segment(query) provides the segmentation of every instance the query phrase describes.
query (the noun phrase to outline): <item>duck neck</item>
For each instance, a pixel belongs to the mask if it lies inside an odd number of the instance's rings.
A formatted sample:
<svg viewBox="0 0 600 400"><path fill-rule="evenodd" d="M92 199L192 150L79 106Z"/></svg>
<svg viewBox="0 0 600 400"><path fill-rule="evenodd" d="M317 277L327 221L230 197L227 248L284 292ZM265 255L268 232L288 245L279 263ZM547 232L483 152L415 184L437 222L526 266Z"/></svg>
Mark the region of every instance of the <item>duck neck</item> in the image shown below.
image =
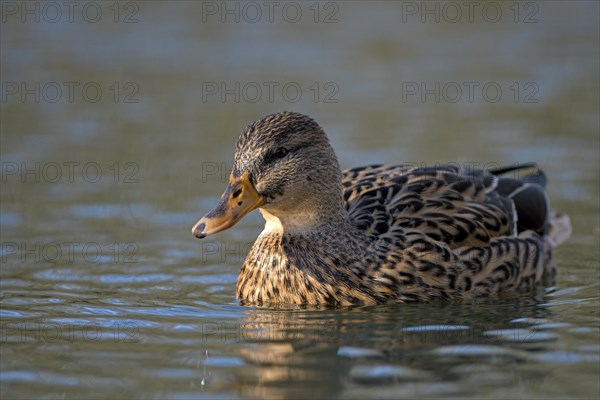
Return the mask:
<svg viewBox="0 0 600 400"><path fill-rule="evenodd" d="M286 236L309 236L321 232L346 232L350 233L357 229L351 224L348 212L342 207L331 207L331 205L322 204L315 207L298 207L294 210L288 210L284 213L278 213L274 210L260 209L262 215L266 222L263 234L276 234L281 237Z"/></svg>
<svg viewBox="0 0 600 400"><path fill-rule="evenodd" d="M338 260L343 260L344 265L354 258L364 259L368 258L370 238L355 227L345 209L341 209L339 213L316 217L303 215L301 220L287 215L283 220L267 211L261 210L266 221L265 228L257 240L259 248L263 243L278 244L274 247L287 259L292 258L292 253L299 251L301 257L313 257L316 261L331 257L332 253L337 255ZM290 246L291 242L296 245Z"/></svg>

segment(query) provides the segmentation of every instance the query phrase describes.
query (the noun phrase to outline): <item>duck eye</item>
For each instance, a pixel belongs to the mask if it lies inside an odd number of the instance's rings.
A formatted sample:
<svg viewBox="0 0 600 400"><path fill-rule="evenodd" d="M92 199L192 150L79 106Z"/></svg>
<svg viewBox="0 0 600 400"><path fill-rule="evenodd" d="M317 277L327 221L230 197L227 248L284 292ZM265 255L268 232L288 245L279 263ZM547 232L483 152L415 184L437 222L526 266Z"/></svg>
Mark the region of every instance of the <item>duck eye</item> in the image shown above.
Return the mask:
<svg viewBox="0 0 600 400"><path fill-rule="evenodd" d="M280 159L286 156L289 152L289 150L283 147L279 147L274 151L273 156Z"/></svg>

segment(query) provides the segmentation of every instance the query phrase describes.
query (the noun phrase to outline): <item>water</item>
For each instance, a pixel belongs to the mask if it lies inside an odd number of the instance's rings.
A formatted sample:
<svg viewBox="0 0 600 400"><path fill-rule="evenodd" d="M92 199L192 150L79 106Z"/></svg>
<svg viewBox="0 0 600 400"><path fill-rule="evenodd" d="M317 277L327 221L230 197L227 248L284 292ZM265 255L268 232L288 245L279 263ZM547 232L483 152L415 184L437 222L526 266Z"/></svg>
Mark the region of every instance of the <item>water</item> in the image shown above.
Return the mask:
<svg viewBox="0 0 600 400"><path fill-rule="evenodd" d="M488 2L475 9L470 22L466 8L452 15L454 3L426 3L435 14L425 14L422 2L343 2L297 3L302 15L295 17L296 4L278 3L271 19L263 3L228 3L234 14L223 14L218 2L143 2L99 3L101 14L93 14L95 5L78 5L71 18L63 3L27 3L31 13L22 14L23 2L2 3L1 203L0 380L2 398L310 398L534 398L545 397L598 398L600 363L599 284L599 23L597 2ZM234 144L241 127L260 116L283 109L300 111L315 117L327 131L344 167L377 162L410 162L427 165L445 162L476 163L482 167L537 160L550 178L549 190L554 208L570 213L575 232L569 242L555 252L559 273L555 286L530 294L478 301L333 309L241 307L234 298L236 277L248 248L262 227L261 216L254 212L233 229L198 242L190 233L191 225L217 201L226 183Z"/></svg>

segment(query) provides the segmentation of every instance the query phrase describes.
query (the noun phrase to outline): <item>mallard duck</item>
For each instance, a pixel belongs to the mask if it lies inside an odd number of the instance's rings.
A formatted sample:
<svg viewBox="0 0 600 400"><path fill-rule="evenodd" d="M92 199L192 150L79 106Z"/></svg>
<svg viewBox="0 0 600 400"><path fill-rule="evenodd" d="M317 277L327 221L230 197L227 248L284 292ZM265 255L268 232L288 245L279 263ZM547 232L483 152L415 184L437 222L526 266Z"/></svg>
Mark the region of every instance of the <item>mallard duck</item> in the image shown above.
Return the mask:
<svg viewBox="0 0 600 400"><path fill-rule="evenodd" d="M193 226L192 233L199 239L227 229L258 207L266 222L243 264L237 283L237 296L245 304L321 304L332 305L377 304L391 301L408 302L474 297L530 289L541 283L544 276L554 276L551 250L570 236L569 216L552 214L544 188L546 177L533 163L484 171L453 166L373 165L341 171L337 158L323 129L310 117L294 112L279 112L260 119L243 129L236 144L233 167L228 184L219 203ZM520 180L501 176L525 168L532 170Z"/></svg>

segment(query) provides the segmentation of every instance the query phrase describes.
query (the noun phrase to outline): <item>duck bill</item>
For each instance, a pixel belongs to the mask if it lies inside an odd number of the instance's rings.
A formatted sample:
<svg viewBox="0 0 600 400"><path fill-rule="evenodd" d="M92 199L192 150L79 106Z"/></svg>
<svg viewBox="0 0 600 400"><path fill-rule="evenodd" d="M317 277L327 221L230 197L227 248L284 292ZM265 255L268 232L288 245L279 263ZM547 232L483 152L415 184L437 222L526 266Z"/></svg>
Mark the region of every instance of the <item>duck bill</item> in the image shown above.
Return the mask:
<svg viewBox="0 0 600 400"><path fill-rule="evenodd" d="M259 207L265 204L265 200L256 190L250 180L247 170L244 174L238 177L230 176L230 181L217 206L199 220L192 228L192 233L199 239L224 230L229 228L235 224L247 214Z"/></svg>

